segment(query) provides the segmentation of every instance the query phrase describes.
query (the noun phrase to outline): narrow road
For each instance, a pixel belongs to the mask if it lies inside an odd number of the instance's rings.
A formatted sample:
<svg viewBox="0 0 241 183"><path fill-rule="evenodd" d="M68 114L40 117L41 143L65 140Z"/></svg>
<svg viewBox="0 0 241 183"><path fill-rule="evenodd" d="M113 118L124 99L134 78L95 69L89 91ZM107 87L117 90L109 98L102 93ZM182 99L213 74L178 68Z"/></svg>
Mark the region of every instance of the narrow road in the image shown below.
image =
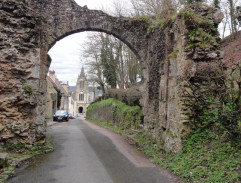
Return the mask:
<svg viewBox="0 0 241 183"><path fill-rule="evenodd" d="M94 124L89 123L83 119L76 119L69 122L59 123L51 127L48 131L54 139L55 151L39 158L24 170L18 173L15 177L8 181L8 183L78 183L167 183L178 182L176 178L165 171L155 166L146 158L137 152L123 140L121 136L115 134Z"/></svg>

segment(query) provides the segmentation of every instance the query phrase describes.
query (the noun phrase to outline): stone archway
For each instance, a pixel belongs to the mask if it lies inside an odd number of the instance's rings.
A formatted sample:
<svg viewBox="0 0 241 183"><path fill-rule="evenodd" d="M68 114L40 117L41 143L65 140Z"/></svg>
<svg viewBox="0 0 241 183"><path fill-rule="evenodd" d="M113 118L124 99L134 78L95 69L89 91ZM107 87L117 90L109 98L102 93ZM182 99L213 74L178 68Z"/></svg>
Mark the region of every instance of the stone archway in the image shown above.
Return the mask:
<svg viewBox="0 0 241 183"><path fill-rule="evenodd" d="M181 146L181 135L188 132L188 125L192 111L189 104L193 100L185 94L185 89L191 90L186 83L192 77L196 77L200 67L203 63L219 60L220 53L217 47L204 53L199 50L188 50L184 48L188 41L187 29L184 17L180 15L166 25L160 28L153 25L144 18L140 17L135 18L115 17L110 16L100 11L90 10L86 7L80 7L72 0L22 0L18 1L10 0L2 0L0 3L0 26L3 30L0 34L0 132L0 140L13 139L20 139L25 142L31 144L44 137L45 133L44 119L46 83L46 76L50 63L47 58L47 52L57 41L67 36L78 32L89 31L98 31L113 35L128 45L142 63L144 79L144 90L142 103L143 107L145 129L151 133L157 139L163 139L167 149L174 151L178 151ZM191 8L191 11L195 11L202 16L209 16L213 21L216 27L221 20L215 15L219 12L205 6L197 8Z"/></svg>
<svg viewBox="0 0 241 183"><path fill-rule="evenodd" d="M83 111L83 107L80 106L79 109L79 113L81 113L82 115Z"/></svg>

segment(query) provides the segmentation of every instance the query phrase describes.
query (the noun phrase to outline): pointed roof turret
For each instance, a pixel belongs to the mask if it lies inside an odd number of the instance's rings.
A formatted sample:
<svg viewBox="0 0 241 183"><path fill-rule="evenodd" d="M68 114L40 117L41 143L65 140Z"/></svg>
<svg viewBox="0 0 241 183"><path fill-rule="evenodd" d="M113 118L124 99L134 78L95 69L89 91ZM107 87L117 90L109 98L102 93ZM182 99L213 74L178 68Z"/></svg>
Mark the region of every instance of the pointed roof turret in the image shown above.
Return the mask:
<svg viewBox="0 0 241 183"><path fill-rule="evenodd" d="M83 68L83 65L81 71L80 76L81 78L85 78L84 66Z"/></svg>

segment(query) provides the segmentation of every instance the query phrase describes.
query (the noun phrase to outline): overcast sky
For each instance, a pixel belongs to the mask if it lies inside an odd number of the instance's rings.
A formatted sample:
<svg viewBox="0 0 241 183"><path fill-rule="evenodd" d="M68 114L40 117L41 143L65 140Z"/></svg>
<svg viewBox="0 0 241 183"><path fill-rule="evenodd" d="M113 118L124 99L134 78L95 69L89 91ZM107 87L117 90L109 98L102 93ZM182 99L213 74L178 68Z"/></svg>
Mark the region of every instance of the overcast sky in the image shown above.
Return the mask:
<svg viewBox="0 0 241 183"><path fill-rule="evenodd" d="M88 32L81 32L83 33L79 33L71 35L57 42L52 48L49 52L50 55L52 59L52 64L51 62L50 70L55 70L56 73L59 80L65 82L69 82L70 86L72 86L76 85L76 81L77 79L78 73L80 73L82 65L80 63L80 53L81 45L86 38ZM81 6L87 5L89 9L100 9L100 7L110 8L111 4L112 4L112 0L74 0Z"/></svg>

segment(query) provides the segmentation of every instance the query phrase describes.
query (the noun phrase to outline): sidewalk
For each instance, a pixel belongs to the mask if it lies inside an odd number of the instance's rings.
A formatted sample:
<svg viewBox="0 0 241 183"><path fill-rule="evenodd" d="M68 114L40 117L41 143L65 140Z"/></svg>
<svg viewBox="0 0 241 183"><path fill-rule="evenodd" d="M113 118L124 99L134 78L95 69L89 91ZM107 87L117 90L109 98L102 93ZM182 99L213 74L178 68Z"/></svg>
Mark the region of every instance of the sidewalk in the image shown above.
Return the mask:
<svg viewBox="0 0 241 183"><path fill-rule="evenodd" d="M46 119L47 123L47 127L55 125L55 124L59 122L55 122L51 119Z"/></svg>

